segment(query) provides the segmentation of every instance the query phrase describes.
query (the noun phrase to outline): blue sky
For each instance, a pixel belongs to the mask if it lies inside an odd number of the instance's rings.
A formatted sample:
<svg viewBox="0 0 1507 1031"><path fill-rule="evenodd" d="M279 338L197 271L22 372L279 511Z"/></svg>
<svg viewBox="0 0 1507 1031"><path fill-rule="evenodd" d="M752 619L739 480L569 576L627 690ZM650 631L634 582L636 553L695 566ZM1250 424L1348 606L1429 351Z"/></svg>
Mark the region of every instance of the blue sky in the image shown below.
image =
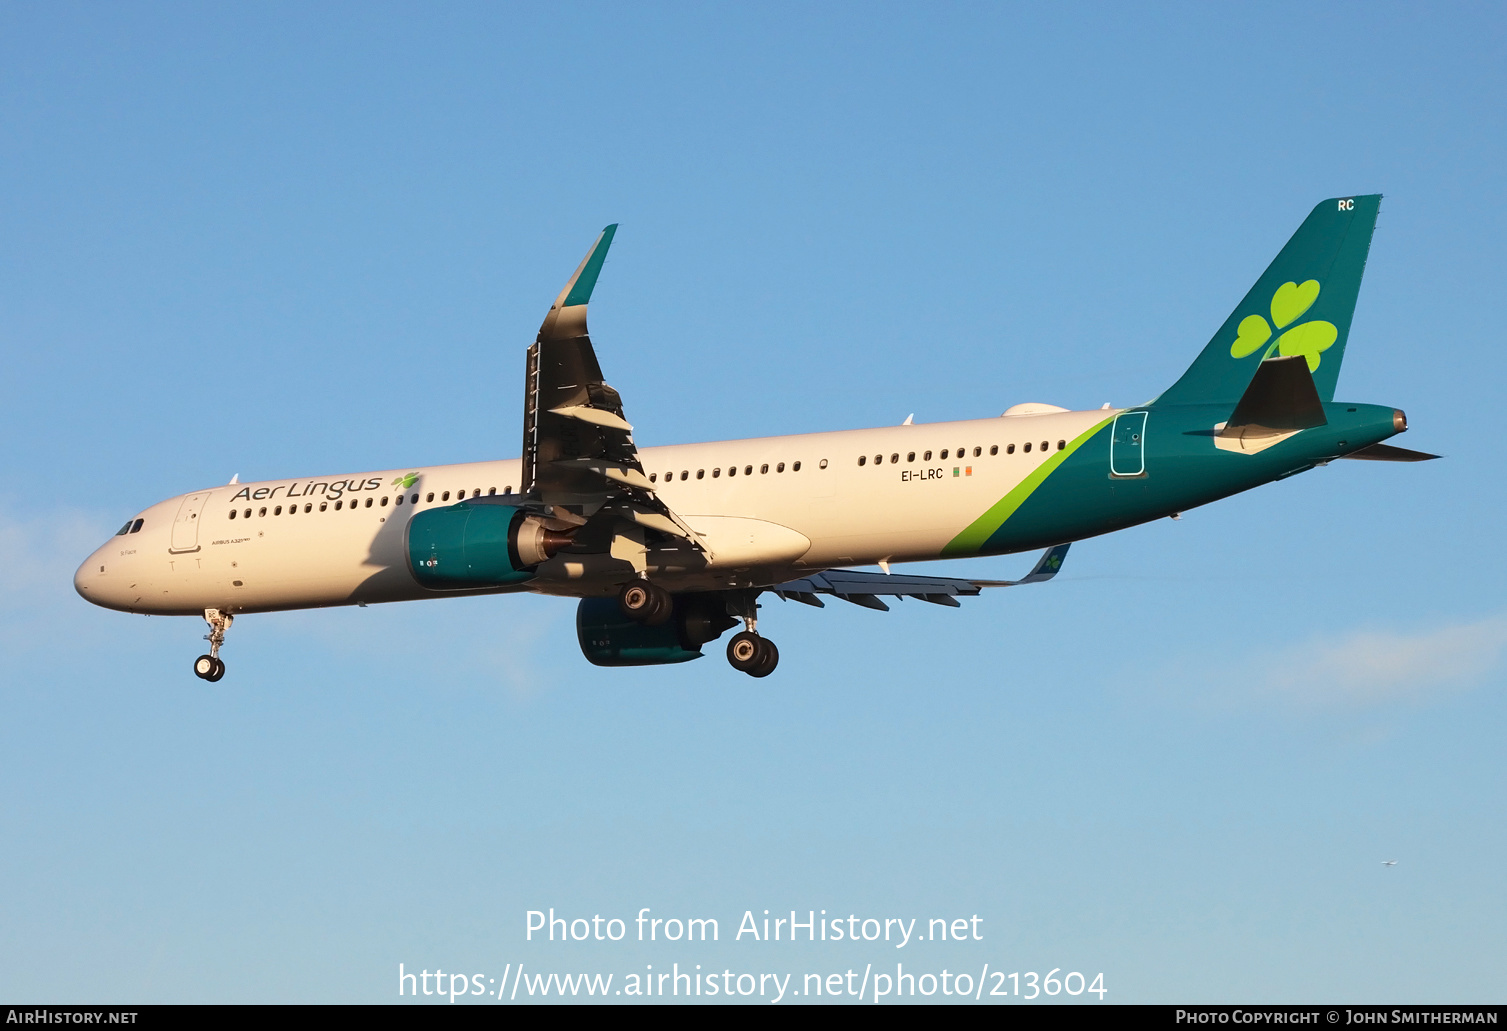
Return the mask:
<svg viewBox="0 0 1507 1031"><path fill-rule="evenodd" d="M1504 944L1503 596L1499 544L1503 459L1490 422L1506 372L1491 307L1506 272L1504 19L1497 5L1057 5L277 5L45 5L0 7L0 443L8 467L0 507L0 997L40 1001L390 1001L398 966L500 976L505 966L625 974L676 964L797 974L915 961L917 970L1103 971L1109 1001L1501 1000ZM906 603L889 612L766 604L782 667L763 682L732 672L717 654L679 668L599 671L578 655L568 602L479 599L243 618L233 629L219 686L192 678L202 624L98 611L72 594L71 571L127 515L161 498L224 481L516 456L524 351L550 301L603 224L623 224L593 300L593 340L644 444L991 416L1023 400L1083 407L1144 401L1179 375L1317 200L1365 191L1386 194L1338 395L1405 408L1414 427L1399 443L1449 456L1421 467L1344 462L1166 521L1079 544L1052 585L994 592L955 611ZM728 942L740 916L768 908L888 917L982 916L985 941L907 947ZM525 942L524 912L549 907L577 916L713 915L724 929L717 946ZM1030 566L1022 556L938 566L956 575L1013 576Z"/></svg>

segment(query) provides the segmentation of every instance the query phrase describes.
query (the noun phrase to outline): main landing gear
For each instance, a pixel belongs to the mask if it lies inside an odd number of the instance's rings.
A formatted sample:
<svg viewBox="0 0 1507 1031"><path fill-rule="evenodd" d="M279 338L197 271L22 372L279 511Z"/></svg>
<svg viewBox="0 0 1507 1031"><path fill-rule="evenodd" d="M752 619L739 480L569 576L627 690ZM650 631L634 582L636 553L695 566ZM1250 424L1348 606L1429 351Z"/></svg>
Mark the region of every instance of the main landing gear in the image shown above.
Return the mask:
<svg viewBox="0 0 1507 1031"><path fill-rule="evenodd" d="M233 622L233 615L212 608L205 610L204 619L209 624L211 632L204 638L210 642L210 652L197 658L194 663L194 674L207 682L218 682L225 674L225 664L217 656L223 643L225 634Z"/></svg>
<svg viewBox="0 0 1507 1031"><path fill-rule="evenodd" d="M736 634L730 639L727 649L728 662L736 669L756 678L763 678L773 672L779 662L779 653L773 642L760 636L757 631L757 592L738 592L729 597L727 607L729 614L742 619L746 629Z"/></svg>
<svg viewBox="0 0 1507 1031"><path fill-rule="evenodd" d="M737 633L729 642L727 652L728 662L736 669L756 678L768 676L776 668L779 658L778 650L773 642L760 636L756 632L747 630Z"/></svg>
<svg viewBox="0 0 1507 1031"><path fill-rule="evenodd" d="M619 595L619 606L626 617L646 626L659 626L667 622L673 613L674 603L672 595L666 590L646 580L633 580L623 586Z"/></svg>
<svg viewBox="0 0 1507 1031"><path fill-rule="evenodd" d="M779 660L778 650L772 642L757 633L757 591L737 591L718 594L682 595L677 631L682 647L699 650L701 645L718 637L739 619L745 623L745 630L733 636L727 647L728 662L736 669L756 678L766 677L775 670ZM676 614L676 601L669 591L644 579L635 579L623 585L619 593L619 608L627 618L647 627L663 626Z"/></svg>

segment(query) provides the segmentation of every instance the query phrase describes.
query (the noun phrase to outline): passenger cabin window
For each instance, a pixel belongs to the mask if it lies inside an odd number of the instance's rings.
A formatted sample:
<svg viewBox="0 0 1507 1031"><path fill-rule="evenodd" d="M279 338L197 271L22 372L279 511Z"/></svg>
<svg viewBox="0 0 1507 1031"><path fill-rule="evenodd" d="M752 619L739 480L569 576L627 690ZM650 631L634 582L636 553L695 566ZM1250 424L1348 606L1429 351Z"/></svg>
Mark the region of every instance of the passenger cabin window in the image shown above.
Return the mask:
<svg viewBox="0 0 1507 1031"><path fill-rule="evenodd" d="M785 463L782 462L777 464L776 469L776 473L782 473L785 469Z"/></svg>
<svg viewBox="0 0 1507 1031"><path fill-rule="evenodd" d="M907 455L907 462L914 462L916 458L916 452L909 452Z"/></svg>
<svg viewBox="0 0 1507 1031"><path fill-rule="evenodd" d="M1032 444L1030 442L1026 442L1023 446L1022 450L1026 453L1030 452L1032 448Z"/></svg>
<svg viewBox="0 0 1507 1031"><path fill-rule="evenodd" d="M229 515L230 520L236 519L238 514L237 510L231 509ZM120 532L125 533L124 529Z"/></svg>
<svg viewBox="0 0 1507 1031"><path fill-rule="evenodd" d="M997 456L999 451L998 445L993 445L990 449L990 456Z"/></svg>
<svg viewBox="0 0 1507 1031"><path fill-rule="evenodd" d="M1057 450L1065 450L1065 440L1059 440L1057 443Z"/></svg>
<svg viewBox="0 0 1507 1031"><path fill-rule="evenodd" d="M328 506L328 502L321 502L319 509L322 512L326 511Z"/></svg>
<svg viewBox="0 0 1507 1031"><path fill-rule="evenodd" d="M688 470L681 470L680 478L683 482L689 478L689 474Z"/></svg>
<svg viewBox="0 0 1507 1031"><path fill-rule="evenodd" d="M744 471L744 475L752 475L753 471L752 465L746 465ZM765 466L765 471L767 471L767 466Z"/></svg>
<svg viewBox="0 0 1507 1031"><path fill-rule="evenodd" d="M940 460L946 460L950 453L948 449L942 449L939 456Z"/></svg>
<svg viewBox="0 0 1507 1031"><path fill-rule="evenodd" d="M657 473L651 473L649 476L649 482L653 483L657 482Z"/></svg>
<svg viewBox="0 0 1507 1031"><path fill-rule="evenodd" d="M247 508L244 512L244 518L250 518L252 515L252 508Z"/></svg>
<svg viewBox="0 0 1507 1031"><path fill-rule="evenodd" d="M858 465L862 466L866 465L867 460L867 456L861 455L858 459Z"/></svg>
<svg viewBox="0 0 1507 1031"><path fill-rule="evenodd" d="M923 461L930 461L932 458L932 452L928 450L929 451L924 452Z"/></svg>
<svg viewBox="0 0 1507 1031"><path fill-rule="evenodd" d="M281 515L283 510L281 505L274 507L273 516Z"/></svg>
<svg viewBox="0 0 1507 1031"><path fill-rule="evenodd" d="M447 502L450 498L450 491L445 491L442 495L442 500Z"/></svg>
<svg viewBox="0 0 1507 1031"><path fill-rule="evenodd" d="M1049 441L1042 441L1040 446L1042 451L1046 451L1049 450Z"/></svg>
<svg viewBox="0 0 1507 1031"><path fill-rule="evenodd" d="M402 505L404 502L404 495L399 495L394 498L394 506Z"/></svg>
<svg viewBox="0 0 1507 1031"><path fill-rule="evenodd" d="M696 476L698 480L704 479L705 475L705 469L697 470Z"/></svg>
<svg viewBox="0 0 1507 1031"><path fill-rule="evenodd" d="M796 472L800 471L801 467L801 461L795 461L792 466L792 471Z"/></svg>
<svg viewBox="0 0 1507 1031"><path fill-rule="evenodd" d="M892 453L890 460L892 464L898 463L899 459L899 453Z"/></svg>
<svg viewBox="0 0 1507 1031"><path fill-rule="evenodd" d="M1015 451L1015 444L1008 444L1006 450L1006 454L1013 454Z"/></svg>
<svg viewBox="0 0 1507 1031"><path fill-rule="evenodd" d="M429 492L426 497L426 502L433 502L435 498L434 492Z"/></svg>
<svg viewBox="0 0 1507 1031"><path fill-rule="evenodd" d="M713 478L717 478L720 477L720 472L721 472L720 468L714 468L712 471Z"/></svg>
<svg viewBox="0 0 1507 1031"><path fill-rule="evenodd" d="M980 457L982 454L982 448L977 446L973 450L974 457Z"/></svg>
<svg viewBox="0 0 1507 1031"><path fill-rule="evenodd" d="M258 517L265 517L267 513L267 507L261 507L258 512Z"/></svg>
<svg viewBox="0 0 1507 1031"><path fill-rule="evenodd" d="M765 463L761 465L760 472L762 474L767 474L769 471L769 464Z"/></svg>
<svg viewBox="0 0 1507 1031"><path fill-rule="evenodd" d="M313 507L312 503L306 503L304 507L304 511L306 514L312 512Z"/></svg>
<svg viewBox="0 0 1507 1031"><path fill-rule="evenodd" d="M384 495L381 499L380 503L382 507L386 507L388 505L389 501L388 497ZM370 504L370 501L367 502Z"/></svg>
<svg viewBox="0 0 1507 1031"><path fill-rule="evenodd" d="M494 496L496 493L496 487L488 487L488 496Z"/></svg>
<svg viewBox="0 0 1507 1031"><path fill-rule="evenodd" d="M343 505L343 500L337 500L334 504L335 511L338 511L342 509Z"/></svg>
<svg viewBox="0 0 1507 1031"><path fill-rule="evenodd" d="M370 508L373 506L373 499L369 497L365 501L365 507Z"/></svg>
<svg viewBox="0 0 1507 1031"><path fill-rule="evenodd" d="M882 454L874 456L874 464L879 465L883 463L883 458Z"/></svg>

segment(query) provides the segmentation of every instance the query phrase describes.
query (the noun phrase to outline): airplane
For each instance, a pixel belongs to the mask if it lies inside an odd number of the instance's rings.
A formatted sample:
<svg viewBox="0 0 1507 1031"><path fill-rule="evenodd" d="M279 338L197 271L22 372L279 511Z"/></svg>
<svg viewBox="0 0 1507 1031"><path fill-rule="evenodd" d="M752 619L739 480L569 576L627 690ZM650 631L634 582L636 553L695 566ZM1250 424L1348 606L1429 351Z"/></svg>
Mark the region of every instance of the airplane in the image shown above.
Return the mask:
<svg viewBox="0 0 1507 1031"><path fill-rule="evenodd" d="M475 595L530 593L576 598L578 643L587 661L604 667L682 663L741 623L725 649L731 666L754 677L768 676L778 664L778 648L758 630L761 595L822 607L823 595L886 611L886 596L952 606L986 588L1044 582L1056 574L1072 542L1166 517L1339 460L1421 461L1439 457L1382 443L1408 427L1401 409L1332 400L1380 204L1379 194L1328 199L1315 208L1183 375L1145 405L1077 411L1045 403L1017 403L999 417L668 446L638 447L619 393L605 382L587 330L588 304L618 226L605 228L549 309L526 358L522 454L518 459L281 479L201 488L140 511L78 568L77 593L95 605L132 613L201 616L209 626L209 651L194 660L195 675L212 683L224 676L220 649L235 617L252 613ZM1046 549L1030 574L1016 582L891 573L892 563L1011 554Z"/></svg>

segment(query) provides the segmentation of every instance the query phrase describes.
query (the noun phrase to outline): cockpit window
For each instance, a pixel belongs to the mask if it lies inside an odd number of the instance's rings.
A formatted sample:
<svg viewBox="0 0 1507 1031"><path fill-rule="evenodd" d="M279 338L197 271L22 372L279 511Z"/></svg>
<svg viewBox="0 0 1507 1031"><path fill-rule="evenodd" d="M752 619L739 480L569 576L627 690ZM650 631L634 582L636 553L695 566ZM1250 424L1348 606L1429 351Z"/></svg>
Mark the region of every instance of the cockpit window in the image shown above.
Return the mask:
<svg viewBox="0 0 1507 1031"><path fill-rule="evenodd" d="M133 524L133 520L128 520L119 530L116 535L124 535L130 532L130 529Z"/></svg>
<svg viewBox="0 0 1507 1031"><path fill-rule="evenodd" d="M134 534L140 531L144 524L144 519L138 517L132 525L130 532Z"/></svg>

